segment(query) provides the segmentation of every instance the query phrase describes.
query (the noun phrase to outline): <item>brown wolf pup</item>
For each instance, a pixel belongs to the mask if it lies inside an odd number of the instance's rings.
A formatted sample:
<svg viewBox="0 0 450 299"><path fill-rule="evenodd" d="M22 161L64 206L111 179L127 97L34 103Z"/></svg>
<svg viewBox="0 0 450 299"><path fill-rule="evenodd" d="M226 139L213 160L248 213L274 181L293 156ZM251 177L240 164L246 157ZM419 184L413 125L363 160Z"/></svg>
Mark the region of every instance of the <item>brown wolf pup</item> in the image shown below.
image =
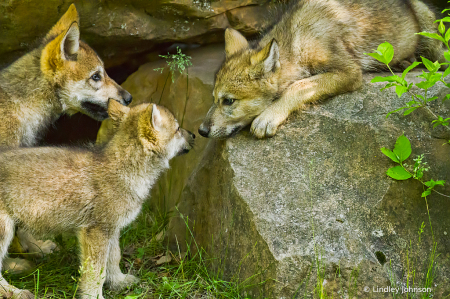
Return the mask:
<svg viewBox="0 0 450 299"><path fill-rule="evenodd" d="M112 98L125 105L129 104L132 99L131 95L116 83L106 74L102 60L97 55L89 46L80 40L79 16L73 3L67 11L45 37L39 47L22 57L5 69L0 72L0 147L31 146L36 144L39 133L57 119L64 113L70 114L81 112L97 120L103 120L108 117L107 110L108 99ZM22 230L18 230L17 235L20 241L21 251L37 252L37 255L50 252L55 246L52 242L43 243L34 239L30 234Z"/></svg>
<svg viewBox="0 0 450 299"><path fill-rule="evenodd" d="M81 298L102 298L102 287L104 282L114 289L119 289L139 281L135 276L123 274L119 268L120 254L119 240L120 230L136 218L153 185L162 171L169 167L169 160L175 156L188 152L193 146L195 135L179 127L178 122L170 112L163 107L152 104L142 104L130 109L111 99L108 112L114 124L115 133L112 139L102 148L85 149L48 147L32 148L22 148L4 151L0 156L0 256L2 260L13 237L16 222L39 235L72 231L77 233L81 249L81 261L83 268L80 280ZM20 290L8 284L6 280L0 277L0 294L11 292L18 298L35 298L29 291Z"/></svg>
<svg viewBox="0 0 450 299"><path fill-rule="evenodd" d="M239 32L228 28L225 33L225 45L226 59L215 77L214 102L198 131L203 137L224 138L231 137L251 122L251 131L257 138L272 137L280 125L293 111L304 108L306 104L360 88L362 82L362 72L385 69L381 63L362 53L371 52L380 44L386 41L392 44L395 50L395 55L391 65L398 70L405 69L419 54L433 61L443 61L443 46L441 42L414 34L421 31L437 32L437 24L433 24L436 15L424 4L418 0L304 0L296 2L262 38L254 43L250 43Z"/></svg>

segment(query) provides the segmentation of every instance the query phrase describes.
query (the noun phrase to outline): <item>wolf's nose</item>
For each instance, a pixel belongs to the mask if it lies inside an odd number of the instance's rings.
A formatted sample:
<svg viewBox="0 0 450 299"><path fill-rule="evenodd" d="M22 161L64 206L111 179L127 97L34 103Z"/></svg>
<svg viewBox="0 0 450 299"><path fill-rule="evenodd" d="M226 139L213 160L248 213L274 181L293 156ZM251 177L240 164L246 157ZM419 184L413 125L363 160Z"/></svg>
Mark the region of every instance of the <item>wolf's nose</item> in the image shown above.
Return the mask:
<svg viewBox="0 0 450 299"><path fill-rule="evenodd" d="M124 90L122 92L122 97L124 101L125 105L129 105L130 104L132 100L132 96L128 91Z"/></svg>
<svg viewBox="0 0 450 299"><path fill-rule="evenodd" d="M199 134L204 137L208 137L209 133L210 133L210 129L203 125L205 124L201 124L198 130Z"/></svg>

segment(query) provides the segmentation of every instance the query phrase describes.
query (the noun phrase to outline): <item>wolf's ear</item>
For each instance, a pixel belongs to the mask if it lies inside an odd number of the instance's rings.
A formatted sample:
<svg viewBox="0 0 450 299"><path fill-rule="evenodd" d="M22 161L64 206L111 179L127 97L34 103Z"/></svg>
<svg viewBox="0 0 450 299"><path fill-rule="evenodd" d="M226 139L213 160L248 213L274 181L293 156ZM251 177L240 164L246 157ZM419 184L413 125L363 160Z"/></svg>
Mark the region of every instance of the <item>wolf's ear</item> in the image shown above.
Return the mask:
<svg viewBox="0 0 450 299"><path fill-rule="evenodd" d="M225 32L225 48L226 56L228 57L236 53L245 49L249 48L249 45L247 39L241 34L237 31L231 28L227 28Z"/></svg>
<svg viewBox="0 0 450 299"><path fill-rule="evenodd" d="M251 57L251 64L253 65L262 64L264 73L269 73L267 72L276 71L280 67L279 56L279 50L278 45L275 39L272 39L272 41L266 45L263 49L258 52Z"/></svg>
<svg viewBox="0 0 450 299"><path fill-rule="evenodd" d="M67 60L73 55L77 53L79 49L79 45L80 33L79 28L77 23L73 23L68 30L63 38L63 39L60 44L61 57L66 60Z"/></svg>
<svg viewBox="0 0 450 299"><path fill-rule="evenodd" d="M47 42L53 39L57 36L64 32L68 31L67 30L74 22L79 24L79 17L78 13L74 4L71 4L69 8L66 12L47 34L44 40Z"/></svg>
<svg viewBox="0 0 450 299"><path fill-rule="evenodd" d="M77 23L72 23L72 24L67 31L62 33L53 40L46 45L42 52L41 59L41 66L44 73L48 72L52 73L63 66L65 61L73 59L74 55L78 53L79 47L79 41L80 33L79 28Z"/></svg>
<svg viewBox="0 0 450 299"><path fill-rule="evenodd" d="M159 110L155 104L152 104L152 120L151 120L153 128L158 131L160 131L162 128L162 118L161 114Z"/></svg>
<svg viewBox="0 0 450 299"><path fill-rule="evenodd" d="M110 99L108 103L108 114L116 127L123 119L130 110L131 109L123 105L112 99Z"/></svg>

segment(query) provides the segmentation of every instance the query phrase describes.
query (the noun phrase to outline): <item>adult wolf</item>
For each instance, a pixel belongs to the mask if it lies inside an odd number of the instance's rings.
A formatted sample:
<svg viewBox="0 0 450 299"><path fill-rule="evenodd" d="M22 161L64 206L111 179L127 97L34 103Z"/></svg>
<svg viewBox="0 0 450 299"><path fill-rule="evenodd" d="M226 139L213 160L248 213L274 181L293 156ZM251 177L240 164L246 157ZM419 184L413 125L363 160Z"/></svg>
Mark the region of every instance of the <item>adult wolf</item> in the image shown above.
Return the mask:
<svg viewBox="0 0 450 299"><path fill-rule="evenodd" d="M89 149L52 147L22 148L0 152L0 232L0 265L14 233L14 223L17 222L37 234L76 232L80 243L80 257L83 268L80 280L80 292L83 299L92 298L103 299L102 288L105 279L112 289L121 289L138 281L136 277L122 273L119 266L121 256L119 242L120 230L136 218L152 187L161 173L169 167L169 160L175 156L187 153L193 146L195 135L181 128L172 114L166 108L152 104L141 104L130 109L110 99L108 110L116 131L113 137L104 147ZM0 276L0 295L16 298L35 298L31 293L12 286Z"/></svg>
<svg viewBox="0 0 450 299"><path fill-rule="evenodd" d="M302 108L307 104L335 95L355 90L362 85L362 72L385 69L382 64L363 53L370 52L386 40L394 46L395 54L391 65L398 70L404 69L417 57L421 55L433 61L443 60L443 45L439 41L414 34L421 31L437 32L437 24L433 24L436 15L420 0L302 0L294 3L274 26L256 42L252 43L234 29L227 29L225 33L225 46L226 58L215 78L214 102L198 131L202 136L213 138L226 138L232 136L251 122L251 132L258 138L270 137L275 134L280 124L294 111Z"/></svg>
<svg viewBox="0 0 450 299"><path fill-rule="evenodd" d="M102 61L90 47L80 40L79 19L76 7L72 4L67 11L45 37L38 47L22 57L0 72L0 147L7 147L30 146L35 145L40 133L63 113L72 114L76 112L81 112L97 120L103 120L108 117L107 110L108 99L112 98L125 105L129 104L132 99L131 95L111 79L107 75ZM21 251L32 252L39 254L49 252L54 247L53 243L37 241L26 231L18 230L17 235L22 246Z"/></svg>

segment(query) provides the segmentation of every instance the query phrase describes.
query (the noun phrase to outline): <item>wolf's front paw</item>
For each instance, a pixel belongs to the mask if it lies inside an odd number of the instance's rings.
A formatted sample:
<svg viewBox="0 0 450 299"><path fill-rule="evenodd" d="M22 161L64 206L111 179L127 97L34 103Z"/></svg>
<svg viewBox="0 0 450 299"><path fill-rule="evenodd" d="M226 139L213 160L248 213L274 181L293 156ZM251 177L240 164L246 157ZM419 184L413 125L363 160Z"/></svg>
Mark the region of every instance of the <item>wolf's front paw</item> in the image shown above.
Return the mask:
<svg viewBox="0 0 450 299"><path fill-rule="evenodd" d="M7 286L2 288L0 292L0 298L20 299L33 299L36 297L30 291L26 290L22 290L9 285Z"/></svg>
<svg viewBox="0 0 450 299"><path fill-rule="evenodd" d="M288 116L283 113L277 112L269 107L269 108L264 111L257 117L253 121L251 127L251 133L258 138L270 137L274 136L280 124L284 122Z"/></svg>
<svg viewBox="0 0 450 299"><path fill-rule="evenodd" d="M138 283L139 283L140 279L132 275L128 274L129 275L123 274L119 277L116 277L111 280L108 284L110 289L115 291L119 291Z"/></svg>

